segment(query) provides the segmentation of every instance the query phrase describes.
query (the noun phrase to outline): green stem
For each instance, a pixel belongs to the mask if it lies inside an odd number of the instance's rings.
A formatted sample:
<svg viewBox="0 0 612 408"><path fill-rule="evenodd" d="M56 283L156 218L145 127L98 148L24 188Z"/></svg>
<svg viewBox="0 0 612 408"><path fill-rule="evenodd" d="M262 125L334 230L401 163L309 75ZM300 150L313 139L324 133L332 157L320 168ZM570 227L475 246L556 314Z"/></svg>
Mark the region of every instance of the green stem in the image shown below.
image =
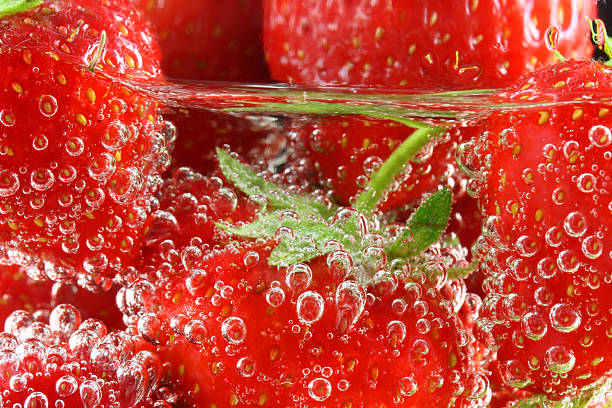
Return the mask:
<svg viewBox="0 0 612 408"><path fill-rule="evenodd" d="M443 128L419 128L414 131L390 156L373 175L363 192L360 194L355 203L354 208L364 214L369 214L374 211L386 190L390 186L401 171L403 171L405 164L409 161L426 145L435 137L439 136L447 130Z"/></svg>

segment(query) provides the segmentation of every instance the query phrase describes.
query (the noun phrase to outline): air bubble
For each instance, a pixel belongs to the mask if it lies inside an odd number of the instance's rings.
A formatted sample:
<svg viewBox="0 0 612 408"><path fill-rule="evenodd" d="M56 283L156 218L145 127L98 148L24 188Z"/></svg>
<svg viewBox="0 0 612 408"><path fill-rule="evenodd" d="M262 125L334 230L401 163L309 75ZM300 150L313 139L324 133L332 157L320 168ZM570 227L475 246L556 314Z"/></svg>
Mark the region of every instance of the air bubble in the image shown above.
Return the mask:
<svg viewBox="0 0 612 408"><path fill-rule="evenodd" d="M403 342L406 337L407 329L404 323L395 319L387 324L387 337L391 340L393 344L398 344Z"/></svg>
<svg viewBox="0 0 612 408"><path fill-rule="evenodd" d="M116 161L114 157L109 153L101 153L97 158L93 160L88 169L88 172L91 178L98 181L105 181L115 172L116 166Z"/></svg>
<svg viewBox="0 0 612 408"><path fill-rule="evenodd" d="M591 141L593 145L597 147L602 148L609 146L612 140L612 133L608 127L601 125L598 125L591 127L588 134Z"/></svg>
<svg viewBox="0 0 612 408"><path fill-rule="evenodd" d="M121 205L125 205L134 201L139 195L144 185L144 179L141 173L136 168L128 168L116 171L109 183L108 192L110 197L116 202Z"/></svg>
<svg viewBox="0 0 612 408"><path fill-rule="evenodd" d="M84 143L81 138L76 137L72 137L66 142L65 147L66 152L71 156L78 156L83 153L84 149Z"/></svg>
<svg viewBox="0 0 612 408"><path fill-rule="evenodd" d="M571 250L564 250L559 253L557 259L557 266L564 272L570 273L574 273L578 270L580 266L580 262L575 252Z"/></svg>
<svg viewBox="0 0 612 408"><path fill-rule="evenodd" d="M576 311L574 306L564 303L558 303L553 306L550 311L550 318L551 326L558 331L565 333L567 333L577 330L581 323L581 315Z"/></svg>
<svg viewBox="0 0 612 408"><path fill-rule="evenodd" d="M407 376L402 378L398 381L398 388L400 392L403 396L410 396L414 395L417 391L418 389L417 382L411 377Z"/></svg>
<svg viewBox="0 0 612 408"><path fill-rule="evenodd" d="M38 151L42 151L46 149L48 146L49 142L46 136L42 135L41 136L37 136L33 138L33 140L32 145L34 149Z"/></svg>
<svg viewBox="0 0 612 408"><path fill-rule="evenodd" d="M350 329L357 321L361 315L365 307L366 299L365 292L362 286L353 281L343 281L338 287L336 291L335 298L337 313L337 328L339 333L344 333Z"/></svg>
<svg viewBox="0 0 612 408"><path fill-rule="evenodd" d="M574 368L575 362L575 357L572 351L563 346L552 346L546 351L545 362L549 369L554 372L559 374L563 374L569 372Z"/></svg>
<svg viewBox="0 0 612 408"><path fill-rule="evenodd" d="M17 174L8 170L0 170L0 197L8 197L16 193L20 187L20 183Z"/></svg>
<svg viewBox="0 0 612 408"><path fill-rule="evenodd" d="M120 121L112 121L107 128L102 139L102 146L111 152L113 152L122 148L123 148L128 141L130 136L130 132L128 128L125 124Z"/></svg>
<svg viewBox="0 0 612 408"><path fill-rule="evenodd" d="M311 324L317 321L322 317L324 309L324 299L319 293L312 291L308 291L301 294L298 299L296 305L297 316L303 324Z"/></svg>
<svg viewBox="0 0 612 408"><path fill-rule="evenodd" d="M58 108L58 104L56 98L50 95L42 95L39 100L39 109L42 115L46 117L50 117L54 116L57 112Z"/></svg>
<svg viewBox="0 0 612 408"><path fill-rule="evenodd" d="M31 172L30 179L30 184L35 190L40 191L45 191L52 187L55 181L55 178L51 170L47 169L41 169Z"/></svg>
<svg viewBox="0 0 612 408"><path fill-rule="evenodd" d="M585 238L582 243L582 251L585 256L590 259L597 259L603 252L603 244L601 240L596 236L592 235Z"/></svg>
<svg viewBox="0 0 612 408"><path fill-rule="evenodd" d="M278 287L272 287L267 290L266 295L266 300L269 305L275 308L281 306L285 299L285 294L282 288Z"/></svg>
<svg viewBox="0 0 612 408"><path fill-rule="evenodd" d="M242 319L235 317L230 317L223 321L221 329L222 335L226 341L232 344L240 344L245 339L247 332L246 326Z"/></svg>
<svg viewBox="0 0 612 408"><path fill-rule="evenodd" d="M521 324L522 330L525 335L530 339L536 341L541 339L546 334L547 330L547 322L545 318L535 312L531 312L522 317Z"/></svg>
<svg viewBox="0 0 612 408"><path fill-rule="evenodd" d="M79 390L80 397L84 408L93 408L97 407L100 403L102 398L102 392L100 386L95 381L91 380L86 380L80 385Z"/></svg>
<svg viewBox="0 0 612 408"><path fill-rule="evenodd" d="M0 124L1 124L7 127L10 127L14 126L15 122L15 117L12 110L8 109L3 109L5 110L0 110Z"/></svg>
<svg viewBox="0 0 612 408"><path fill-rule="evenodd" d="M41 392L33 392L25 399L24 403L23 408L48 408L49 404L47 396Z"/></svg>
<svg viewBox="0 0 612 408"><path fill-rule="evenodd" d="M77 330L81 323L81 316L76 307L68 304L62 304L54 308L51 312L49 318L49 328L61 339L67 339L73 332Z"/></svg>
<svg viewBox="0 0 612 408"><path fill-rule="evenodd" d="M67 374L58 379L56 383L56 391L58 395L63 398L68 397L74 394L78 389L78 383L75 377L69 374Z"/></svg>
<svg viewBox="0 0 612 408"><path fill-rule="evenodd" d="M203 322L195 319L190 321L185 325L184 330L185 335L188 341L194 344L202 344L206 340L207 334L207 330Z"/></svg>
<svg viewBox="0 0 612 408"><path fill-rule="evenodd" d="M247 377L245 378L252 377L255 373L255 363L251 358L247 357L242 357L237 363L237 370L239 374L243 377Z"/></svg>
<svg viewBox="0 0 612 408"><path fill-rule="evenodd" d="M592 193L596 188L596 180L597 180L595 176L589 173L584 173L579 176L577 180L577 185L578 189L584 193Z"/></svg>
<svg viewBox="0 0 612 408"><path fill-rule="evenodd" d="M327 399L331 395L332 389L331 383L327 379L323 378L317 378L313 380L308 384L308 393L310 397L316 401L323 401Z"/></svg>
<svg viewBox="0 0 612 408"><path fill-rule="evenodd" d="M285 282L291 291L294 296L302 292L307 289L310 285L312 280L312 271L308 265L302 263L298 263L290 266L287 270L286 275Z"/></svg>

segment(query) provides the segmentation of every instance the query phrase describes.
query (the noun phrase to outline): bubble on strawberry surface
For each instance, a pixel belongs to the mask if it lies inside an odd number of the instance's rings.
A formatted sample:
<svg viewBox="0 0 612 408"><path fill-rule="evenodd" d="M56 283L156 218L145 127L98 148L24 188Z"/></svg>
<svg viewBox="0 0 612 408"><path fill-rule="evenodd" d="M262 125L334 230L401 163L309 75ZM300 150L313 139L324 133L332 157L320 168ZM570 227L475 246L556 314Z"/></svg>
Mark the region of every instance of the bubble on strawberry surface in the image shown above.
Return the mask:
<svg viewBox="0 0 612 408"><path fill-rule="evenodd" d="M329 398L332 392L332 385L327 379L323 378L316 378L311 381L308 385L308 391L309 395L313 400L318 401L323 401Z"/></svg>
<svg viewBox="0 0 612 408"><path fill-rule="evenodd" d="M109 181L108 192L110 197L116 202L122 205L125 205L134 201L140 194L144 186L144 180L143 176L139 170L135 168L127 168L116 171L113 176Z"/></svg>
<svg viewBox="0 0 612 408"><path fill-rule="evenodd" d="M8 170L2 170L0 173L0 196L5 197L9 197L14 194L19 190L20 186L19 176L15 173Z"/></svg>
<svg viewBox="0 0 612 408"><path fill-rule="evenodd" d="M4 125L6 127L13 127L15 124L16 119L14 114L12 110L10 109L3 109L1 110L0 111L0 124Z"/></svg>
<svg viewBox="0 0 612 408"><path fill-rule="evenodd" d="M221 333L223 337L228 343L233 344L239 344L243 342L247 334L247 328L244 322L241 318L237 317L229 317L222 322L221 329Z"/></svg>
<svg viewBox="0 0 612 408"><path fill-rule="evenodd" d="M312 281L312 271L308 265L302 263L298 263L290 266L286 272L285 278L285 282L287 286L291 291L292 295L295 297L305 290L309 287Z"/></svg>
<svg viewBox="0 0 612 408"><path fill-rule="evenodd" d="M298 319L304 324L310 325L311 324L318 321L323 315L325 305L323 297L319 293L312 291L308 291L301 294L298 298L296 304L296 310Z"/></svg>
<svg viewBox="0 0 612 408"><path fill-rule="evenodd" d="M266 295L266 300L269 305L276 308L281 306L285 300L285 294L284 290L280 287L276 286L277 287L272 287L267 290Z"/></svg>

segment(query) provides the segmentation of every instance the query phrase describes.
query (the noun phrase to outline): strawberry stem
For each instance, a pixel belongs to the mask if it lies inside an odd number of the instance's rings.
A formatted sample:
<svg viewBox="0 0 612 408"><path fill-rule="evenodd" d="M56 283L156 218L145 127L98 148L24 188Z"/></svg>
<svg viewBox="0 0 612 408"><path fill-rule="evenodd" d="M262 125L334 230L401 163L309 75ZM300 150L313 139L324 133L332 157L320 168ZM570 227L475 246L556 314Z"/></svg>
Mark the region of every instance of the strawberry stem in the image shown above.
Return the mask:
<svg viewBox="0 0 612 408"><path fill-rule="evenodd" d="M376 208L383 196L385 192L395 179L403 170L407 162L411 160L418 152L434 138L443 134L447 129L438 127L436 128L418 128L397 148L372 176L368 184L362 193L357 198L354 205L355 209L364 214L371 214Z"/></svg>

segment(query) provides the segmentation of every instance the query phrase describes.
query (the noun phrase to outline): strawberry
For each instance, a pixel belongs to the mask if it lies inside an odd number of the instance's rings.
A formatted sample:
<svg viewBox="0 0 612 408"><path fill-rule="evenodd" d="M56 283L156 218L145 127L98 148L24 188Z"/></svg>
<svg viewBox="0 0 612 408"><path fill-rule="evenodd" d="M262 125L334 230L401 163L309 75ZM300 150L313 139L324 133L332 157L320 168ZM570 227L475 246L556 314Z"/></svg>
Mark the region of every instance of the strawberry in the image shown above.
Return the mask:
<svg viewBox="0 0 612 408"><path fill-rule="evenodd" d="M124 327L121 313L117 310L114 300L117 289L113 289L108 293L93 293L66 282L55 282L30 279L26 274L23 267L15 265L6 266L0 264L0 287L2 291L0 298L0 322L3 322L8 315L15 310L24 309L31 313L36 311L40 314L45 315L54 307L60 304L69 303L78 307L83 318L95 318L104 322L109 329L118 329Z"/></svg>
<svg viewBox="0 0 612 408"><path fill-rule="evenodd" d="M609 316L611 308L609 271L612 266L608 236L612 218L609 183L612 176L612 156L610 152L612 118L609 107L611 69L593 61L571 61L546 67L525 78L500 96L500 101L518 106L492 115L485 123L486 132L462 149L461 160L471 177L471 190L477 195L484 219L483 234L477 248L486 278L483 285L486 295L475 330L478 340L497 351L498 367L506 384L557 399L573 396L586 387L593 387L612 370L612 363L608 357L612 326Z"/></svg>
<svg viewBox="0 0 612 408"><path fill-rule="evenodd" d="M245 117L219 112L197 109L182 108L175 111L164 114L165 118L173 123L177 129L177 137L172 155L171 172L181 167L189 167L203 174L211 174L216 167L215 152L217 147L228 147L233 151L248 157L256 156L258 152L281 139L278 135L279 131L272 124L262 120L260 123Z"/></svg>
<svg viewBox="0 0 612 408"><path fill-rule="evenodd" d="M268 82L268 75L261 43L262 31L262 8L260 0L232 0L221 2L211 1L169 0L134 0L135 4L142 9L151 22L158 37L162 53L162 68L165 74L172 78L181 78L252 82Z"/></svg>
<svg viewBox="0 0 612 408"><path fill-rule="evenodd" d="M445 228L450 210L450 192L446 189L430 197L414 214L408 227L384 222L346 207L339 207L279 187L262 178L224 151L218 153L223 176L244 194L257 196L263 207L258 217L250 223L217 223L217 227L237 236L237 240L210 250L174 245L175 255L168 258L155 279L134 281L122 294L119 303L130 316L132 330L158 346L159 355L169 368L167 380L188 396L188 406L212 404L220 408L234 406L308 407L331 406L377 407L396 405L414 407L429 403L435 406L480 406L488 399L487 380L471 358L476 347L467 328L475 319L476 309L462 308L466 298L465 286L461 280L450 281L445 277L455 268L465 266L462 251L440 245L427 249ZM241 218L240 206L232 219ZM375 208L375 202L363 208Z"/></svg>
<svg viewBox="0 0 612 408"><path fill-rule="evenodd" d="M333 197L342 205L349 205L367 185L371 175L393 151L402 142L415 130L391 120L374 119L358 116L345 116L343 117L324 117L305 124L298 122L294 128L294 139L292 145L296 157L304 156L316 169L315 173L319 183L333 190ZM423 194L437 190L439 186L454 185L459 192L461 174L456 167L454 155L458 142L480 129L465 128L460 131L456 129L432 141L415 156L379 207L383 211L418 202Z"/></svg>
<svg viewBox="0 0 612 408"><path fill-rule="evenodd" d="M52 310L46 323L35 321L34 316L23 310L13 312L4 323L5 332L0 333L0 365L2 369L0 379L0 406L11 407L99 407L103 408L144 407L171 407L169 402L152 398L152 390L156 392L161 374L160 360L140 338L121 332L108 333L104 323L94 319L82 320L79 311L72 305L62 304Z"/></svg>
<svg viewBox="0 0 612 408"><path fill-rule="evenodd" d="M264 48L272 77L277 80L300 83L365 85L395 87L445 87L469 89L476 87L488 88L504 86L541 64L552 62L554 56L547 48L544 41L550 27L556 27L551 36L553 40L558 36L558 51L573 57L589 57L592 50L587 33L582 29L585 17L595 15L596 6L594 1L580 2L565 0L554 3L531 0L452 2L439 0L421 1L403 0L392 2L361 0L347 2L339 0L320 2L316 1L264 0Z"/></svg>
<svg viewBox="0 0 612 408"><path fill-rule="evenodd" d="M0 210L0 258L1 262L25 265L32 276L43 275L57 281L77 279L80 285L93 289L108 289L115 274L132 263L139 253L149 198L158 186L158 176L167 166L169 159L166 145L172 142L174 135L172 126L164 122L154 101L112 79L159 79L159 53L147 24L129 2L122 0L101 1L85 0L80 2L46 1L31 9L0 17L0 70L4 73L0 79Z"/></svg>

